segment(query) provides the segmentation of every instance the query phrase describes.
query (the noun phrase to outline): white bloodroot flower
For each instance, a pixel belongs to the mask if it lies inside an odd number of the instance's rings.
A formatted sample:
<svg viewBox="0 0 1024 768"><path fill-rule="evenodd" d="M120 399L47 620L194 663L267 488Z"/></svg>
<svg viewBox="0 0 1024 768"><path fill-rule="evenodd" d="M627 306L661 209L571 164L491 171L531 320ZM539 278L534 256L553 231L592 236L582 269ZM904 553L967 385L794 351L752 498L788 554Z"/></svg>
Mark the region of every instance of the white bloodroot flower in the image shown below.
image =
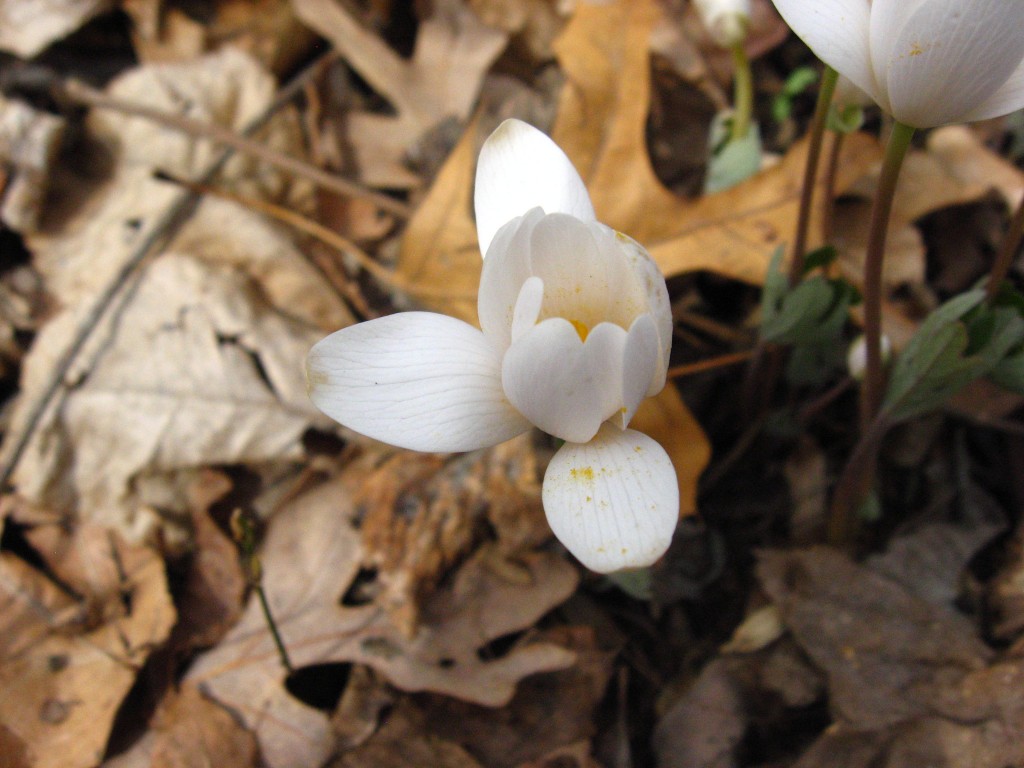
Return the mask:
<svg viewBox="0 0 1024 768"><path fill-rule="evenodd" d="M1024 106L1024 3L1020 0L773 0L779 13L820 59L861 88L883 109L904 125L920 129L958 122L969 122L1005 115Z"/></svg>
<svg viewBox="0 0 1024 768"><path fill-rule="evenodd" d="M716 44L727 49L745 41L751 13L751 0L694 0L695 7L705 27Z"/></svg>
<svg viewBox="0 0 1024 768"><path fill-rule="evenodd" d="M545 134L521 121L507 120L488 138L481 152L476 175L475 205L480 249L485 256L478 298L479 329L457 319L428 312L400 313L342 329L315 345L307 358L310 398L325 413L356 432L405 449L436 452L468 451L496 445L536 426L565 442L552 459L544 477L542 499L554 535L588 568L601 572L648 566L667 549L678 519L679 499L675 471L666 452L651 438L627 427L642 400L665 386L673 325L664 278L646 250L628 237L598 222L585 187L568 158Z"/></svg>

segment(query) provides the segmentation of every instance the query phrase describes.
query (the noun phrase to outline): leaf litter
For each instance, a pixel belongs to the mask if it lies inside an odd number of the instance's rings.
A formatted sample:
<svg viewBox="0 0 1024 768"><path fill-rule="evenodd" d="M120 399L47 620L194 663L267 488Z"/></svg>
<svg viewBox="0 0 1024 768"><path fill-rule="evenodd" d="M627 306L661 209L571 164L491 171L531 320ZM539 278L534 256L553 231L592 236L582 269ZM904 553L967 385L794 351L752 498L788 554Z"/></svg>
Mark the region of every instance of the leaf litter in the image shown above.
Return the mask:
<svg viewBox="0 0 1024 768"><path fill-rule="evenodd" d="M1022 466L1019 440L973 427L1006 423L1021 401L974 390L928 427L912 424L892 446L885 490L915 524L878 532L877 554L860 561L818 545L828 483L836 468L836 408L825 400L823 420L796 420L801 439L732 455L716 404L738 392L737 378L717 371L671 387L637 414L635 425L662 441L678 469L683 525L668 558L653 572L655 601L646 603L576 569L549 536L538 487L553 445L535 435L458 458L395 452L328 423L307 402L301 372L306 350L326 332L394 307L423 306L474 322L480 259L470 203L480 141L502 117L527 116L551 130L586 179L599 217L646 244L671 282L680 354L732 353L752 340L757 291L773 251L792 236L806 145L791 140L802 113L766 130L765 169L725 193L684 197L660 180L667 164L700 169L708 115L676 113L671 105L726 102L730 70L680 3L445 0L406 11L399 2L219 1L205 9L132 0L122 16L102 14L110 4L22 3L24 35L0 37L0 47L24 58L116 34L142 65L119 67L106 95L237 133L274 103L275 80L326 43L337 53L307 84L301 105L278 107L256 139L273 154L342 169L368 187L351 200L246 152L237 155L90 334L1 498L0 765L177 765L492 768L736 766L993 766L1022 764L1020 499L1024 494L1000 469ZM0 101L4 259L0 267L0 373L5 451L98 299L219 150L207 135L107 109L60 114L30 89ZM1006 133L991 127L935 129L912 155L898 196L886 323L898 346L945 291L959 291L998 241L1004 213L1024 192L1024 175L992 148ZM833 232L847 271L856 277L880 149L876 139L857 133L843 143ZM750 44L763 103L803 54L766 2L756 2ZM285 671L227 528L234 508L253 512L260 527L261 582L297 673ZM297 220L330 224L397 277L362 272L349 253L311 246ZM701 137L700 146L652 145L652 133ZM679 90L680 99L652 100L652 71L667 73L656 87ZM717 482L702 490L699 478L713 459ZM780 510L771 477L793 496ZM756 488L736 506L721 492ZM370 186L398 201L383 211ZM826 231L817 211L812 242ZM69 71L98 83L80 63Z"/></svg>

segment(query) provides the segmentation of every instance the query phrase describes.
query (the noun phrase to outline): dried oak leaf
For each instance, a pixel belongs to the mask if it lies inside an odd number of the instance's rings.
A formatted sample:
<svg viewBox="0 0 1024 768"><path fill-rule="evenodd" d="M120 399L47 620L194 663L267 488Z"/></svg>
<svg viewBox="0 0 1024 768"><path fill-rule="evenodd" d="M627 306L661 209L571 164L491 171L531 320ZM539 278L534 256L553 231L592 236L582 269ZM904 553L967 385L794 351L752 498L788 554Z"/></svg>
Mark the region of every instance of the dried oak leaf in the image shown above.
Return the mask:
<svg viewBox="0 0 1024 768"><path fill-rule="evenodd" d="M408 639L375 604L349 607L341 603L362 562L359 533L352 527L352 490L364 470L356 464L346 474L296 499L274 518L262 549L263 583L283 640L296 667L333 662L355 662L373 667L399 688L412 691L432 691L489 706L501 706L513 696L517 682L530 674L568 667L575 659L573 652L550 643L530 643L488 662L477 653L495 639L527 627L575 591L578 572L561 557L538 553L524 555L521 561L528 575L525 582L512 583L488 568L486 559L477 554L452 575L450 584L436 592L423 606L422 620L414 637ZM327 715L294 699L285 689L283 672L257 601L251 600L239 624L211 651L199 657L187 677L210 697L232 710L259 739L262 756L272 768L319 765L328 755L334 742Z"/></svg>
<svg viewBox="0 0 1024 768"><path fill-rule="evenodd" d="M79 601L38 570L8 552L0 553L0 700L0 723L22 743L33 768L88 768L100 762L118 709L151 651L165 641L176 618L167 588L163 560L149 549L126 545L112 531L81 525L69 534L57 524L39 526L31 532L56 546L38 550L49 568L84 597Z"/></svg>
<svg viewBox="0 0 1024 768"><path fill-rule="evenodd" d="M403 160L408 150L419 142L426 133L448 118L465 119L475 103L484 75L505 46L508 34L484 25L460 0L436 0L432 5L432 15L421 23L411 59L403 59L379 37L366 29L336 0L292 0L295 11L301 20L330 41L346 60L375 91L386 99L394 109L394 116L355 112L346 118L359 172L366 184L394 188L419 186L420 179L405 167Z"/></svg>
<svg viewBox="0 0 1024 768"><path fill-rule="evenodd" d="M164 512L187 516L185 500L161 489L177 473L210 464L283 462L302 457L300 438L309 425L322 419L309 403L300 374L302 360L321 332L276 313L246 276L187 256L166 254L151 265L110 328L96 332L77 385L36 434L17 469L14 480L20 493L38 503L66 511L74 509L83 520L102 521L138 539L161 519L145 511L154 504ZM22 386L24 393L13 418L18 425L33 394L46 385L56 360L78 327L80 311L63 312L42 329L24 363Z"/></svg>

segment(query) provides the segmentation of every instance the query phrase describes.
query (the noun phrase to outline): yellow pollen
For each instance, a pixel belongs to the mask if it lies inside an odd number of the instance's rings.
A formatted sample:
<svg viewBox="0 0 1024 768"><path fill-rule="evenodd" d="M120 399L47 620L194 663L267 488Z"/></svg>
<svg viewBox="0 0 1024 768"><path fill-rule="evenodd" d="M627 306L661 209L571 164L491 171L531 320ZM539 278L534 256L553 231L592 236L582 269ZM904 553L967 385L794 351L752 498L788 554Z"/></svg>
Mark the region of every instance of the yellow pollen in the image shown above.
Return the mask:
<svg viewBox="0 0 1024 768"><path fill-rule="evenodd" d="M570 469L570 475L573 479L580 480L593 481L594 477L594 471L592 467L588 466L586 467Z"/></svg>
<svg viewBox="0 0 1024 768"><path fill-rule="evenodd" d="M581 341L585 341L589 332L589 328L583 323L579 321L570 319L569 321L572 325L580 337Z"/></svg>

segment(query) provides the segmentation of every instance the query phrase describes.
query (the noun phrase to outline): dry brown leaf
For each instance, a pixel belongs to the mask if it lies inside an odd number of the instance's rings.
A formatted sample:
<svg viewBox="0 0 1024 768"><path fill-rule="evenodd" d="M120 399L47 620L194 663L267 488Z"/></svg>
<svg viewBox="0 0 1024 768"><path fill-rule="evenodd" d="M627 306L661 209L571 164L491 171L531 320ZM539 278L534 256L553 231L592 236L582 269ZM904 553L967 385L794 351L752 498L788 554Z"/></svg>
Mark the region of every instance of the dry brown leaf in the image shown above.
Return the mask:
<svg viewBox="0 0 1024 768"><path fill-rule="evenodd" d="M113 4L112 0L0 0L0 49L26 59L35 56L52 43L66 36L80 27L92 18L110 9Z"/></svg>
<svg viewBox="0 0 1024 768"><path fill-rule="evenodd" d="M404 60L376 35L365 29L336 0L292 0L295 11L301 20L328 40L375 91L387 99L396 112L394 116L366 113L353 113L347 117L349 132L361 178L369 185L400 188L418 186L421 180L404 166L403 157L429 131L448 118L466 119L475 103L484 75L506 44L508 34L485 25L459 0L437 0L432 4L433 14L421 23L412 58Z"/></svg>
<svg viewBox="0 0 1024 768"><path fill-rule="evenodd" d="M355 503L360 510L364 566L377 570L380 592L373 598L408 636L413 636L419 619L420 605L452 568L493 533L497 540L486 544L496 546L495 559L500 559L499 551L513 557L552 537L541 506L541 469L529 433L491 449L454 456L400 452L384 461L364 480Z"/></svg>
<svg viewBox="0 0 1024 768"><path fill-rule="evenodd" d="M763 553L757 569L762 585L782 614L783 621L817 667L828 676L830 703L838 721L866 730L880 730L933 709L937 695L944 690L955 690L965 675L984 668L992 655L967 620L947 606L931 604L893 580L854 563L834 549L814 548L806 550Z"/></svg>
<svg viewBox="0 0 1024 768"><path fill-rule="evenodd" d="M929 153L941 163L950 177L967 186L978 185L985 190L995 188L1013 210L1018 205L1024 192L1024 172L984 145L972 129L965 126L948 126L932 131L928 136L927 146Z"/></svg>
<svg viewBox="0 0 1024 768"><path fill-rule="evenodd" d="M58 524L34 528L55 546L39 550L49 567L86 598L79 604L42 573L6 551L0 555L0 720L23 744L34 768L88 768L100 762L118 709L151 651L165 641L176 616L166 586L163 562L152 550L125 545L112 532L85 525L74 530L70 536Z"/></svg>
<svg viewBox="0 0 1024 768"><path fill-rule="evenodd" d="M568 669L536 676L523 681L513 699L502 709L488 709L439 697L427 701L427 716L431 732L462 745L488 768L523 768L530 765L542 766L545 756L557 757L557 753L581 742L585 744L595 736L594 714L604 695L613 671L614 653L599 649L593 628L560 626L539 634L540 638L571 648L577 654L578 662Z"/></svg>
<svg viewBox="0 0 1024 768"><path fill-rule="evenodd" d="M300 374L303 357L321 332L278 315L244 276L185 256L164 255L150 267L110 333L95 338L86 375L34 437L13 478L20 492L34 501L66 511L74 510L83 520L103 521L138 539L154 525L169 525L168 515L188 516L185 500L172 483L175 475L209 464L291 462L303 456L300 438L309 425L323 420L308 401ZM45 386L56 357L65 347L81 316L68 310L43 327L25 361L21 387L30 396ZM154 516L146 508L157 507L164 515ZM15 414L15 423L25 415L20 407Z"/></svg>
<svg viewBox="0 0 1024 768"><path fill-rule="evenodd" d="M352 489L366 469L355 464L343 476L295 500L275 517L264 544L262 557L266 594L295 667L331 662L354 662L374 667L398 687L412 691L429 690L490 706L500 706L511 698L520 679L534 673L564 668L574 663L573 652L543 641L518 647L498 659L483 661L478 652L494 639L527 627L576 590L577 571L560 557L546 554L524 554L520 563L526 579L514 584L488 567L486 557L471 558L423 607L423 619L415 636L408 640L377 605L345 606L342 601L362 562L358 532L350 525L353 512ZM262 755L271 767L320 765L330 751L333 741L328 716L303 704L286 692L283 673L258 603L252 599L241 621L218 646L198 659L187 677L215 700L232 710L259 739Z"/></svg>
<svg viewBox="0 0 1024 768"><path fill-rule="evenodd" d="M256 741L252 734L242 728L229 712L202 695L196 687L187 685L163 700L153 725L156 733L150 768L244 768L257 765L258 751Z"/></svg>

